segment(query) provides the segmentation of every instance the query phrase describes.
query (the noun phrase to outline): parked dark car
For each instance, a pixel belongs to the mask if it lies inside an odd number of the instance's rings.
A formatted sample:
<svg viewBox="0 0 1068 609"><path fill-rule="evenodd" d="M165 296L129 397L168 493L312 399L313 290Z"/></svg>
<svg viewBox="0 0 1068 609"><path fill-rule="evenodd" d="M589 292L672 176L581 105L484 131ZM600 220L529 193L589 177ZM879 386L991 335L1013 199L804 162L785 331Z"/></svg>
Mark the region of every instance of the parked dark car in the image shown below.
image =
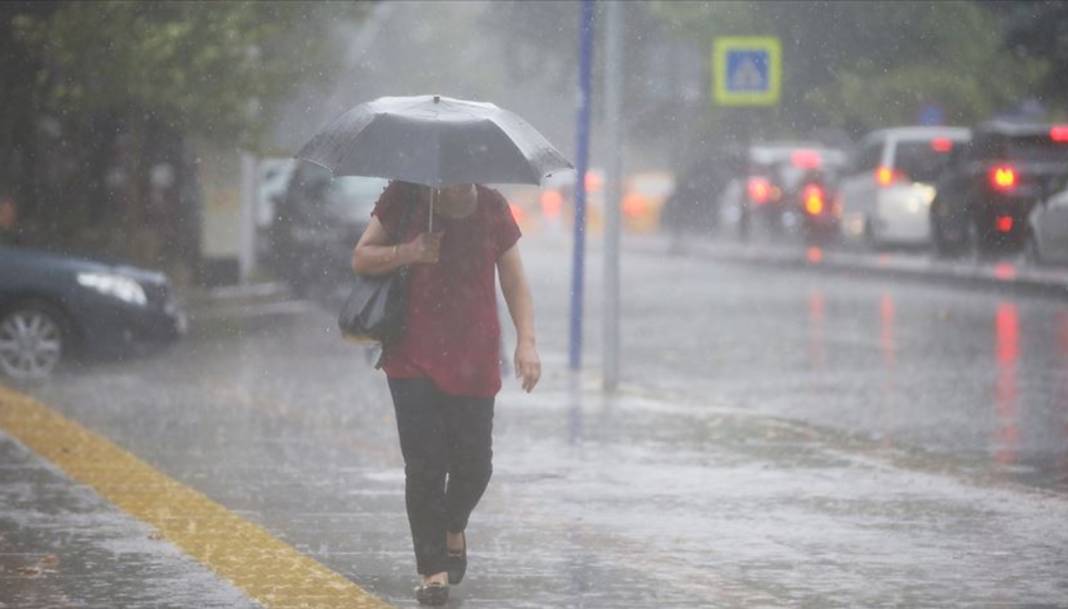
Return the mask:
<svg viewBox="0 0 1068 609"><path fill-rule="evenodd" d="M932 237L937 251L944 255L954 255L971 251L983 253L1019 251L1027 239L1029 231L1027 219L1036 202L1051 194L1054 187L1068 171L1068 125L1047 125L1021 124L995 121L983 124L973 131L973 141L958 146L938 182L931 210Z"/></svg>
<svg viewBox="0 0 1068 609"><path fill-rule="evenodd" d="M675 234L689 233L706 234L718 227L720 214L719 205L719 194L738 172L738 167L742 164L740 152L726 148L712 148L701 154L678 175L672 192L664 203L660 217L660 225Z"/></svg>
<svg viewBox="0 0 1068 609"><path fill-rule="evenodd" d="M43 378L49 375L62 360L72 353L113 357L171 343L185 331L187 321L175 300L169 281L164 274L128 266L108 264L76 257L17 247L0 246L0 373L19 379Z"/></svg>
<svg viewBox="0 0 1068 609"><path fill-rule="evenodd" d="M374 205L387 184L385 179L353 176L335 178L325 169L310 163L301 163L293 173L284 196L277 207L275 220L270 228L270 256L274 270L300 296L323 289L331 289L346 284L352 276L351 262L353 249L369 222Z"/></svg>

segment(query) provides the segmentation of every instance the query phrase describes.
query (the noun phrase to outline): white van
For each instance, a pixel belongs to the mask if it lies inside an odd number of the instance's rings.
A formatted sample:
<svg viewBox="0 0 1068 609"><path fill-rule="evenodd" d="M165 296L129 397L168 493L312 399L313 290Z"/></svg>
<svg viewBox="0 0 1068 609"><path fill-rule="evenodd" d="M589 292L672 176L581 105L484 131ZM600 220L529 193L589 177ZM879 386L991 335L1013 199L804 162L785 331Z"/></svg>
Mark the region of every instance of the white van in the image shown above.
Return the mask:
<svg viewBox="0 0 1068 609"><path fill-rule="evenodd" d="M950 155L956 146L971 139L967 128L914 126L885 129L873 132L862 140L851 160L838 189L839 204L842 211L842 233L847 238L863 238L875 246L890 244L923 245L930 243L930 205L935 195L935 184Z"/></svg>

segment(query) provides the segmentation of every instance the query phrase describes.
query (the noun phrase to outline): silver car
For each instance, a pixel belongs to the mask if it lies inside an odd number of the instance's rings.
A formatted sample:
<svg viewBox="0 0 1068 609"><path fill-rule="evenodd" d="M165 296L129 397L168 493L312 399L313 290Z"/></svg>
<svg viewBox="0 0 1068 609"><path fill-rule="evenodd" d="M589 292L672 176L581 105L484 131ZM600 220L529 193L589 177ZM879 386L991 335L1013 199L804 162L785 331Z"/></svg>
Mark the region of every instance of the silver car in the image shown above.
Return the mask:
<svg viewBox="0 0 1068 609"><path fill-rule="evenodd" d="M931 240L929 209L935 195L934 184L953 151L960 144L970 140L970 132L967 128L915 126L884 129L871 133L862 140L839 186L839 200L842 211L842 232L848 238L864 238L877 247L888 244L925 245Z"/></svg>

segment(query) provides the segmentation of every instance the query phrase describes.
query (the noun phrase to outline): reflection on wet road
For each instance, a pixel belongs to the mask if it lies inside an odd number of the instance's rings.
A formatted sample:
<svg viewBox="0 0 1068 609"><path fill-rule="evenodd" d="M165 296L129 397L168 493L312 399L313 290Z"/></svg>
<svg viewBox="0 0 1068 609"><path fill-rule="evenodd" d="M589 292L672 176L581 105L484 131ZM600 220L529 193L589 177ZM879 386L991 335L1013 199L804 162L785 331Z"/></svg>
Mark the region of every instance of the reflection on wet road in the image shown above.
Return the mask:
<svg viewBox="0 0 1068 609"><path fill-rule="evenodd" d="M849 276L795 268L715 263L700 258L700 252L674 257L642 244L624 256L623 335L623 381L635 387L651 387L695 396L710 403L809 422L888 442L901 442L996 472L1019 481L1068 490L1068 473L1061 464L1068 460L1068 411L1067 302L1053 298L1000 294L890 278ZM562 260L536 267L539 322L550 329L545 338L561 349L566 346L557 317L566 318L566 294L551 276ZM590 273L588 313L596 317L601 294L598 273ZM587 332L589 366L596 370L601 349L597 332ZM587 327L600 328L594 318Z"/></svg>
<svg viewBox="0 0 1068 609"><path fill-rule="evenodd" d="M810 293L808 302L809 314L809 347L812 368L819 369L824 367L826 361L825 320L825 298L821 291L815 290Z"/></svg>
<svg viewBox="0 0 1068 609"><path fill-rule="evenodd" d="M893 297L889 294L883 294L880 301L880 344L883 356L884 364L887 370L887 377L892 378L891 373L896 361L896 349L894 339L894 306Z"/></svg>
<svg viewBox="0 0 1068 609"><path fill-rule="evenodd" d="M1017 309L1013 304L1001 303L997 308L996 321L997 380L995 394L995 403L997 426L995 442L995 457L999 463L1010 465L1016 462L1016 454L1019 432L1017 423L1018 415L1017 367L1019 353L1019 334Z"/></svg>

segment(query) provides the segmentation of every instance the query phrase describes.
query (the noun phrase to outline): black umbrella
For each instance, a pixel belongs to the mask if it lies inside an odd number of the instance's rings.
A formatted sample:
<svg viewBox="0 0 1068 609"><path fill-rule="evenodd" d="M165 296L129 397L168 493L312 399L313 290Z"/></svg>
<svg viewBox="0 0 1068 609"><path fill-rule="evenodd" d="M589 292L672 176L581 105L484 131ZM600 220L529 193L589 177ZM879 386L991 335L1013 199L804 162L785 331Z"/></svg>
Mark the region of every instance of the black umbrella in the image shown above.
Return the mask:
<svg viewBox="0 0 1068 609"><path fill-rule="evenodd" d="M296 157L326 167L336 176L369 176L396 179L436 187L465 183L520 183L539 184L545 176L573 167L541 134L520 117L493 104L427 95L410 97L384 97L357 106L338 117L302 147Z"/></svg>

